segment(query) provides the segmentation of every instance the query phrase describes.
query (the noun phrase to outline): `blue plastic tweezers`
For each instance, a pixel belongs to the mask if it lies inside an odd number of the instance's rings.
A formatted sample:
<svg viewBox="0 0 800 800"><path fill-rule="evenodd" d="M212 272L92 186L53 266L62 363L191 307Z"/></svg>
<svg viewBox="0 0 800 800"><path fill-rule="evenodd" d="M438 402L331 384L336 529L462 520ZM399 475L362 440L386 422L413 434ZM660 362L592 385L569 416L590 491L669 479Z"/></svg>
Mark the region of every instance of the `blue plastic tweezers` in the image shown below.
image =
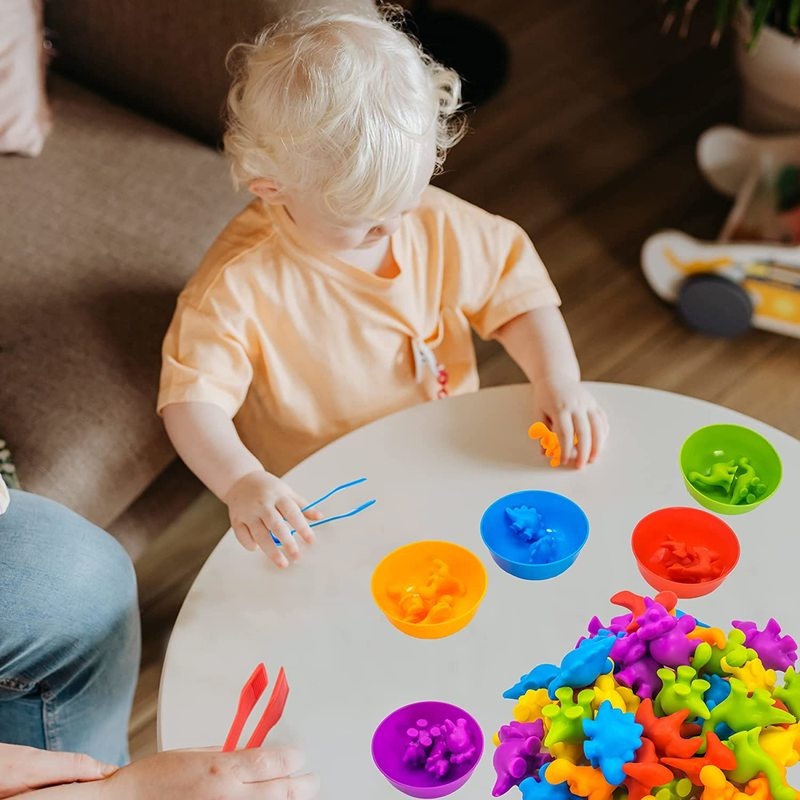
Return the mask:
<svg viewBox="0 0 800 800"><path fill-rule="evenodd" d="M332 516L313 522L309 522L309 527L313 528L324 524L355 516L370 507L376 503L376 499L371 499L360 505L356 508L348 512ZM321 497L301 509L303 513L313 508L322 503L337 493L341 491L366 482L367 478L359 478L336 487ZM280 540L270 531L273 541L278 547L282 546ZM289 532L293 535L297 532L293 529Z"/></svg>

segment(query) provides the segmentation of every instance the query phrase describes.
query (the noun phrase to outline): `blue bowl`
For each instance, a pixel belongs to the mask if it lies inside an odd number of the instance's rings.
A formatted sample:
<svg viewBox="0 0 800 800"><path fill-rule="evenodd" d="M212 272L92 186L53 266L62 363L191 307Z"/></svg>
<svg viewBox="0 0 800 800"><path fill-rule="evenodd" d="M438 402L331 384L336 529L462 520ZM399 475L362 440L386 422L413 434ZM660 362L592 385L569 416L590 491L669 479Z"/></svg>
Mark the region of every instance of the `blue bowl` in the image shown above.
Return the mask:
<svg viewBox="0 0 800 800"><path fill-rule="evenodd" d="M571 500L559 494L545 491L520 491L502 497L491 504L483 514L480 525L481 536L493 559L503 570L516 577L528 580L541 580L554 577L564 572L575 562L589 535L589 522L581 508ZM537 509L546 527L564 539L556 560L539 562L532 561L530 553L531 545L513 531L506 509L524 506Z"/></svg>

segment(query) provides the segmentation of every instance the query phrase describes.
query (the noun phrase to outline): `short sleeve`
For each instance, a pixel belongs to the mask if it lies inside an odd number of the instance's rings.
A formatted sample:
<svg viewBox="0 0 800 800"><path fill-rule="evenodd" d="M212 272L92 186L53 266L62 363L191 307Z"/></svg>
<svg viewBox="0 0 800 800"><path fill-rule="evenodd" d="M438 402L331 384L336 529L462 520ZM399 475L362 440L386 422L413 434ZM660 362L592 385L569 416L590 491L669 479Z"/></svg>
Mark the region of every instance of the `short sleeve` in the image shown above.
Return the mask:
<svg viewBox="0 0 800 800"><path fill-rule="evenodd" d="M524 230L513 222L499 217L489 217L477 234L478 240L473 242L461 261L460 280L461 308L479 336L484 339L490 339L498 329L519 315L540 307L560 305L560 298L542 261Z"/></svg>
<svg viewBox="0 0 800 800"><path fill-rule="evenodd" d="M220 406L233 418L245 400L253 375L253 370L246 340L235 321L239 315L211 298L204 299L199 307L181 297L162 346L162 366L157 408L159 414L168 404L184 402L205 402Z"/></svg>

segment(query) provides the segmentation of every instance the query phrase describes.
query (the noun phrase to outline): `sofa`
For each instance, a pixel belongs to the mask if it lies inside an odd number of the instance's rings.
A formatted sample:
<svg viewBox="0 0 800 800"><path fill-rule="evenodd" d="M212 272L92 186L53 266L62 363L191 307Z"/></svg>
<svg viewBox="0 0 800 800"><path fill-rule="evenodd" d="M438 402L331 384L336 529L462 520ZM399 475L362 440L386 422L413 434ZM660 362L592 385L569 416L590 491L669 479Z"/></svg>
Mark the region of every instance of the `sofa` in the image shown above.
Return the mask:
<svg viewBox="0 0 800 800"><path fill-rule="evenodd" d="M47 82L54 127L38 158L0 157L0 432L12 448L23 487L62 502L115 534L135 558L198 496L202 487L177 459L154 409L160 364L160 345L179 291L220 229L248 200L234 191L219 146L228 77L224 62L228 48L290 11L323 3L286 0L114 0L48 0L44 18L54 53ZM333 0L334 4L367 13L374 8L369 0Z"/></svg>

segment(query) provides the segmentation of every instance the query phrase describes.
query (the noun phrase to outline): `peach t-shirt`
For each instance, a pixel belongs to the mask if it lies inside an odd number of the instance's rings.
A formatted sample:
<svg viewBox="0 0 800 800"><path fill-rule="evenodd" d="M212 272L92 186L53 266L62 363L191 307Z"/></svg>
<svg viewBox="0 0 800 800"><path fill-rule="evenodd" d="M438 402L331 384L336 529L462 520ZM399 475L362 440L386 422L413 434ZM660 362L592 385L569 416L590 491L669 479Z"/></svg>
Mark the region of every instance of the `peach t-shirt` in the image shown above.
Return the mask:
<svg viewBox="0 0 800 800"><path fill-rule="evenodd" d="M470 327L485 339L522 312L561 302L528 236L518 225L488 213L441 190L429 186L418 209L406 215L390 243L397 271L391 279L355 268L306 243L283 208L254 201L229 223L181 294L164 343L158 410L178 402L206 402L218 405L233 418L243 441L270 471L281 474L326 443L374 419L437 396L439 386L430 355L446 370L450 395L477 390L478 377Z"/></svg>

